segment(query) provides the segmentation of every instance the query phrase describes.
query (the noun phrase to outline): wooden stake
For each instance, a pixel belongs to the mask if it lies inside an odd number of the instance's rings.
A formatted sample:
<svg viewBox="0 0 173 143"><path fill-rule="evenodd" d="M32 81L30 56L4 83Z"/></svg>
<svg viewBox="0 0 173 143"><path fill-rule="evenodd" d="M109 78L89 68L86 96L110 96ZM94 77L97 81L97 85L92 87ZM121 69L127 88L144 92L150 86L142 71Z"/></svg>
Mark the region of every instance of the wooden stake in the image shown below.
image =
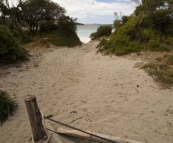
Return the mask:
<svg viewBox="0 0 173 143"><path fill-rule="evenodd" d="M25 103L27 110L30 122L33 136L34 141L36 142L43 138L45 136L45 132L43 127L42 124L41 115L37 104L36 97L33 95L28 95L27 97L26 95L25 102Z"/></svg>

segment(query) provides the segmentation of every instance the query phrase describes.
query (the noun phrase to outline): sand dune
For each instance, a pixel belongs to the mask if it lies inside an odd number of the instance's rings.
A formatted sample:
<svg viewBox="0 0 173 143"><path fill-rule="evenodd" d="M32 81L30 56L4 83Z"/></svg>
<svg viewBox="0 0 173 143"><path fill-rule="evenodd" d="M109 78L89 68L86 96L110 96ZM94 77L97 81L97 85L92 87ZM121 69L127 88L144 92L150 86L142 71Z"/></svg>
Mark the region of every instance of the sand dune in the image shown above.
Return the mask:
<svg viewBox="0 0 173 143"><path fill-rule="evenodd" d="M0 67L0 89L6 91L17 99L18 103L18 108L15 114L6 121L0 128L0 143L31 143L31 130L24 102L24 97L27 95L36 95L40 110L46 115L52 114L54 119L84 130L88 130L110 135L151 143L173 143L173 89L162 90L154 83L153 79L142 70L134 67L137 62L141 60L129 60L128 58L112 56L103 56L100 54L96 54L95 46L98 42L94 42L90 42L80 47L72 48L50 48L44 51L36 50L31 52L31 60L21 65L9 66ZM55 130L59 127L57 124L51 123L51 124ZM81 118L73 122L72 121L80 117Z"/></svg>

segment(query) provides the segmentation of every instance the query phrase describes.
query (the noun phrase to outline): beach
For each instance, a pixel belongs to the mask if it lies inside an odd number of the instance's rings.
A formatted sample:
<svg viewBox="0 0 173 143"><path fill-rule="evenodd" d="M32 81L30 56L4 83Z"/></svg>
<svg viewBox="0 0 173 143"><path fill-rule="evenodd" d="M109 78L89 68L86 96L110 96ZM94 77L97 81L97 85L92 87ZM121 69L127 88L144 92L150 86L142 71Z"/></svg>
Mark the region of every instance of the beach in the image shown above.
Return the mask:
<svg viewBox="0 0 173 143"><path fill-rule="evenodd" d="M21 64L9 65L4 65L0 67L0 89L8 92L18 102L18 106L13 116L10 116L6 122L0 127L0 143L30 143L32 134L24 100L27 95L35 95L41 112L45 115L52 115L52 119L54 119L69 125L79 128L83 130L87 130L118 137L149 143L173 143L173 89L161 89L145 71L136 67L136 63L144 62L140 58L134 60L127 56L121 57L105 55L98 53L95 47L98 43L96 40L73 48L49 46L51 48L43 49L38 48L30 50L30 61L27 61ZM51 125L56 131L59 126L57 124L50 122Z"/></svg>

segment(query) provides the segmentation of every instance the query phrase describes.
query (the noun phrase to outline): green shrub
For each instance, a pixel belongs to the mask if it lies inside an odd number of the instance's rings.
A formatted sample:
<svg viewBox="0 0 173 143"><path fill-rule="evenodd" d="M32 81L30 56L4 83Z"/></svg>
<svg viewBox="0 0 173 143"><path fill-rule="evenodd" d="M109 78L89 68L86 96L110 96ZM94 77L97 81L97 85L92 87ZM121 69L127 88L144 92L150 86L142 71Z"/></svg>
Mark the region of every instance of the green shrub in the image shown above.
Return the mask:
<svg viewBox="0 0 173 143"><path fill-rule="evenodd" d="M49 30L57 30L58 29L58 25L53 23L54 22L43 22L45 23L41 24L40 29L41 32L45 32Z"/></svg>
<svg viewBox="0 0 173 143"><path fill-rule="evenodd" d="M160 41L156 39L155 41L155 39L151 39L148 43L149 48L154 50L155 48L155 50L158 49L159 49L160 45Z"/></svg>
<svg viewBox="0 0 173 143"><path fill-rule="evenodd" d="M65 46L72 47L77 46L82 44L79 38L76 33L76 27L75 20L73 19L68 16L61 16L57 25L52 23L46 23L42 25L42 32L40 36L40 33L35 33L35 37L33 37L37 40L41 40L39 39L44 38L46 37L48 39L45 41L44 39L43 41L50 43L56 46Z"/></svg>
<svg viewBox="0 0 173 143"><path fill-rule="evenodd" d="M72 47L77 46L82 44L79 38L76 33L77 32L67 32L68 30L63 32L63 31L56 29L58 30L55 30L44 32L40 35L38 31L38 33L34 33L33 40L34 41L40 41L43 45L45 41L46 47L48 47L50 46L46 46L52 44L56 46L65 46ZM45 47L45 45L42 46Z"/></svg>
<svg viewBox="0 0 173 143"><path fill-rule="evenodd" d="M82 44L78 36L77 37L76 28L77 30L76 24L75 24L73 19L69 17L64 17L63 19L63 16L61 20L58 24L58 29L59 30L55 31L55 35L57 35L54 37L57 37L57 40L53 40L51 43L57 46L67 46L71 47L75 46L80 45Z"/></svg>
<svg viewBox="0 0 173 143"><path fill-rule="evenodd" d="M120 27L121 26L121 22L123 21L117 19L117 20L114 21L113 25L114 29L116 29Z"/></svg>
<svg viewBox="0 0 173 143"><path fill-rule="evenodd" d="M152 29L146 28L148 29L143 29L143 35L146 40L148 40L154 37L155 35L155 33L153 29Z"/></svg>
<svg viewBox="0 0 173 143"><path fill-rule="evenodd" d="M134 27L136 27L137 21L137 19L136 18L132 18L132 19L128 21L123 25L120 27L111 35L110 40L107 41L103 40L99 43L97 47L111 52L112 53L114 53L116 55L122 55L127 54L132 52L136 52L139 51L140 47L139 44L131 40L132 38L133 40Z"/></svg>
<svg viewBox="0 0 173 143"><path fill-rule="evenodd" d="M24 34L22 38L22 35L19 40L22 45L28 44L28 43L32 42L32 38L30 37L26 34Z"/></svg>
<svg viewBox="0 0 173 143"><path fill-rule="evenodd" d="M108 41L104 38L102 39L101 40L97 46L95 47L97 48L101 47L100 48L103 46L107 45L107 43ZM105 46L105 48L106 48L106 47Z"/></svg>
<svg viewBox="0 0 173 143"><path fill-rule="evenodd" d="M27 58L27 54L26 50L19 45L17 41L13 36L9 29L5 26L0 26L0 62L11 62L21 59L25 59Z"/></svg>
<svg viewBox="0 0 173 143"><path fill-rule="evenodd" d="M17 107L17 103L5 92L0 90L0 122L1 126L4 121L5 123L5 121L8 117L9 114L13 115L13 113L16 107Z"/></svg>
<svg viewBox="0 0 173 143"><path fill-rule="evenodd" d="M77 27L75 23L75 20L71 18L68 16L63 16L61 17L60 18L58 24L58 31L64 35L70 36L72 34L76 33Z"/></svg>
<svg viewBox="0 0 173 143"><path fill-rule="evenodd" d="M164 42L169 45L173 45L173 37L170 37L166 38Z"/></svg>
<svg viewBox="0 0 173 143"><path fill-rule="evenodd" d="M124 35L131 36L129 35L133 34L133 32L135 28L136 26L137 28L138 20L136 17L130 17L129 20L122 26L118 28L120 29L117 29L117 34L120 35Z"/></svg>
<svg viewBox="0 0 173 143"><path fill-rule="evenodd" d="M29 43L32 42L32 38L28 35L27 31L21 30L21 34L19 31L20 29L15 28L13 31L13 37L16 37L14 38L18 40L20 44L24 45Z"/></svg>
<svg viewBox="0 0 173 143"><path fill-rule="evenodd" d="M133 52L138 52L140 50L140 46L136 43L135 42L131 42L129 39L129 37L125 36L121 36L119 35L118 37L118 34L115 40L114 39L108 40L102 39L98 45L97 44L97 48L101 49L98 51L105 51L105 49L108 54L109 52L114 54L117 55L123 55Z"/></svg>
<svg viewBox="0 0 173 143"><path fill-rule="evenodd" d="M157 29L152 23L152 18L147 14L142 13L138 16L131 16L124 20L126 21L122 25L120 21L120 27L119 25L119 21L117 21L118 27L111 35L109 40L105 42L101 41L98 45L97 47L103 50L100 51L102 51L106 50L117 55L121 55L140 51L138 50L145 49L155 51L164 51L168 52L173 44L173 40L172 36L168 36L162 35L163 34L159 31ZM97 32L91 36L96 37L97 36Z"/></svg>
<svg viewBox="0 0 173 143"><path fill-rule="evenodd" d="M112 50L114 54L119 56L122 55L128 54L134 52L138 52L140 48L139 49L139 45L138 45L134 42L133 42L126 43L126 46L121 45L117 46L116 45L113 49L112 47Z"/></svg>
<svg viewBox="0 0 173 143"><path fill-rule="evenodd" d="M58 31L54 31L55 33L55 37L57 38L53 38L53 37L49 39L49 43L50 41L53 45L58 46L65 46L72 47L77 46L82 44L76 33L72 33L68 35L61 33Z"/></svg>
<svg viewBox="0 0 173 143"><path fill-rule="evenodd" d="M124 24L129 20L129 16L122 16L122 26Z"/></svg>
<svg viewBox="0 0 173 143"><path fill-rule="evenodd" d="M161 41L159 38L157 38L149 40L148 45L149 50L154 51L166 51L166 52L170 51L170 50L169 46L168 46L162 42Z"/></svg>
<svg viewBox="0 0 173 143"><path fill-rule="evenodd" d="M107 36L107 37L111 35L112 31L112 26L110 25L103 25L99 27L98 26L97 32L92 33L90 36L91 40L97 39L103 37L103 36Z"/></svg>

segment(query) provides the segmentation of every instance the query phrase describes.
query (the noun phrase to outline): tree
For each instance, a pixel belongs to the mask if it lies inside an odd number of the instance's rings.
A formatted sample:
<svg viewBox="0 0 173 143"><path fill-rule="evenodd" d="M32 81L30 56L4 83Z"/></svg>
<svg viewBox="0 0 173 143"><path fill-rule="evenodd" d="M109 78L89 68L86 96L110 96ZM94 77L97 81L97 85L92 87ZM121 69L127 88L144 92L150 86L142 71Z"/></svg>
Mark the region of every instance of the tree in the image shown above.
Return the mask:
<svg viewBox="0 0 173 143"><path fill-rule="evenodd" d="M29 40L23 31L29 31L28 35L29 34L39 30L40 34L44 31L46 32L51 30L53 32L47 33L50 37L49 41L50 40L52 44L55 43L54 37L58 36L59 42L57 39L55 46L59 44L57 42L58 42L62 43L60 45L69 45L80 44L80 41L76 33L76 19L70 18L69 16L65 16L65 14L66 10L58 4L49 0L17 0L17 2L10 7L9 4L9 0L0 0L1 3L0 8L0 17L2 17L3 16L5 20L4 24L10 28L13 35L23 42L27 41L28 42ZM69 37L72 39L71 42L66 42L65 40L69 39ZM0 23L2 23L2 20L0 20ZM18 34L20 31L20 35ZM13 1L15 0L10 0ZM5 22L8 21L10 22ZM74 37L76 38L71 38Z"/></svg>
<svg viewBox="0 0 173 143"><path fill-rule="evenodd" d="M3 19L3 24L7 23L5 22L5 18L8 14L9 16L10 11L9 13L9 10L3 2L0 2L0 12Z"/></svg>
<svg viewBox="0 0 173 143"><path fill-rule="evenodd" d="M41 25L45 22L49 22L53 23L54 22L58 22L59 18L63 15L64 15L66 11L65 8L64 8L60 6L56 3L51 1L52 0L18 0L17 3L11 5L13 6L10 6L9 4L9 0L1 0L0 3L0 9L1 17L3 18L4 24L9 26L10 27L12 32L13 32L14 26L18 28L24 26L22 27L28 28L30 32L33 32L38 30L40 26Z"/></svg>
<svg viewBox="0 0 173 143"><path fill-rule="evenodd" d="M31 33L32 32L37 31L40 26L41 25L45 22L57 22L60 17L66 12L66 10L60 6L58 4L51 1L45 0L26 0L28 1L22 2L19 5L19 7L21 10L20 18L17 20L23 25L29 29Z"/></svg>

